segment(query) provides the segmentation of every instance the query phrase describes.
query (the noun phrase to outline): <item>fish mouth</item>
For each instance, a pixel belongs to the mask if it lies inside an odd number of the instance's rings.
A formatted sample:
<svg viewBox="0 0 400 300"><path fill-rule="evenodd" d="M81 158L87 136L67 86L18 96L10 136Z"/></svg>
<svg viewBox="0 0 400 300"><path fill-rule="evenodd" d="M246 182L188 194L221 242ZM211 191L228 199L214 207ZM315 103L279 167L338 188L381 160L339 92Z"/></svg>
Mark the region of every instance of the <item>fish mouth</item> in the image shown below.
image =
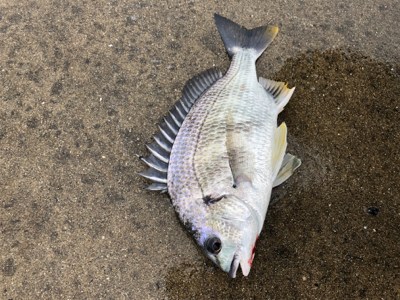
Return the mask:
<svg viewBox="0 0 400 300"><path fill-rule="evenodd" d="M248 276L249 272L250 272L251 264L250 262L245 260L246 259L241 258L241 256L237 254L235 254L233 258L229 272L229 275L233 278L237 277L236 276L237 270L239 266L240 265L242 272L244 276Z"/></svg>

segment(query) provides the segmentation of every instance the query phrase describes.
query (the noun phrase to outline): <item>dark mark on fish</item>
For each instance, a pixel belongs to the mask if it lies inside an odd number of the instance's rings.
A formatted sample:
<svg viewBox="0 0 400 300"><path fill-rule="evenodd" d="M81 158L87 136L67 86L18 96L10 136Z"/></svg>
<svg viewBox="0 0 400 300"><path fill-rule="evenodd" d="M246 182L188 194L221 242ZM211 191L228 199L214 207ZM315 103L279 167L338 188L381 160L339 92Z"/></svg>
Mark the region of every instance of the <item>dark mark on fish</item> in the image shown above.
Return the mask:
<svg viewBox="0 0 400 300"><path fill-rule="evenodd" d="M203 200L206 205L214 204L215 203L219 201L226 196L221 196L217 198L213 198L209 195L208 195L204 197L203 196Z"/></svg>

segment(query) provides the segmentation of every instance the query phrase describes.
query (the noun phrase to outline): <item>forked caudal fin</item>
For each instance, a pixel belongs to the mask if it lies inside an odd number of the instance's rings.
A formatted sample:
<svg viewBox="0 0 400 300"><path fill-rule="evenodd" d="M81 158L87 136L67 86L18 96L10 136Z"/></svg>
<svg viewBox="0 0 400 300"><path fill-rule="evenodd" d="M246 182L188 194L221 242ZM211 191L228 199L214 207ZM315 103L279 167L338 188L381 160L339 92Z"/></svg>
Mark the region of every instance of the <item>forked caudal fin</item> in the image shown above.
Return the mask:
<svg viewBox="0 0 400 300"><path fill-rule="evenodd" d="M231 57L237 52L245 49L249 50L253 50L256 57L258 58L268 46L276 36L278 32L278 27L268 26L263 26L248 30L244 27L228 19L217 14L214 14L215 22L222 39L228 52Z"/></svg>

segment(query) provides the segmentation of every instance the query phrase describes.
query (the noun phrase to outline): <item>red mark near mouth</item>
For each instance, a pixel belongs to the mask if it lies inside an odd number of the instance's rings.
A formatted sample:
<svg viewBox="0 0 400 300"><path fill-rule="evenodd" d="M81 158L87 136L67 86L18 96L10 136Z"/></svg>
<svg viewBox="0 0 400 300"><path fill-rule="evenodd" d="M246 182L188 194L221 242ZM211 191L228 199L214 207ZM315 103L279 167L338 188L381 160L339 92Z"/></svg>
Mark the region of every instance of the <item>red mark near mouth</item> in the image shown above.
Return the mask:
<svg viewBox="0 0 400 300"><path fill-rule="evenodd" d="M248 261L248 262L251 268L253 260L255 255L255 251L256 245L259 235L257 235L256 240L252 248L252 254L249 260Z"/></svg>

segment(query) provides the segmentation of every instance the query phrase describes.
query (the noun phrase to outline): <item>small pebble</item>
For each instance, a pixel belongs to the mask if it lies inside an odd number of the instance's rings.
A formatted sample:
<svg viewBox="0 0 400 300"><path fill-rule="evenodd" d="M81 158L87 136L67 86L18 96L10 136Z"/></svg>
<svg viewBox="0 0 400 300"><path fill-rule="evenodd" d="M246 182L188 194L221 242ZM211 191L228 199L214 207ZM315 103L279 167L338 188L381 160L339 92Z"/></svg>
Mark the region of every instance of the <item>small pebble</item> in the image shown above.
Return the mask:
<svg viewBox="0 0 400 300"><path fill-rule="evenodd" d="M375 207L368 207L365 211L369 214L373 215L374 216L378 216L379 212L379 209Z"/></svg>

